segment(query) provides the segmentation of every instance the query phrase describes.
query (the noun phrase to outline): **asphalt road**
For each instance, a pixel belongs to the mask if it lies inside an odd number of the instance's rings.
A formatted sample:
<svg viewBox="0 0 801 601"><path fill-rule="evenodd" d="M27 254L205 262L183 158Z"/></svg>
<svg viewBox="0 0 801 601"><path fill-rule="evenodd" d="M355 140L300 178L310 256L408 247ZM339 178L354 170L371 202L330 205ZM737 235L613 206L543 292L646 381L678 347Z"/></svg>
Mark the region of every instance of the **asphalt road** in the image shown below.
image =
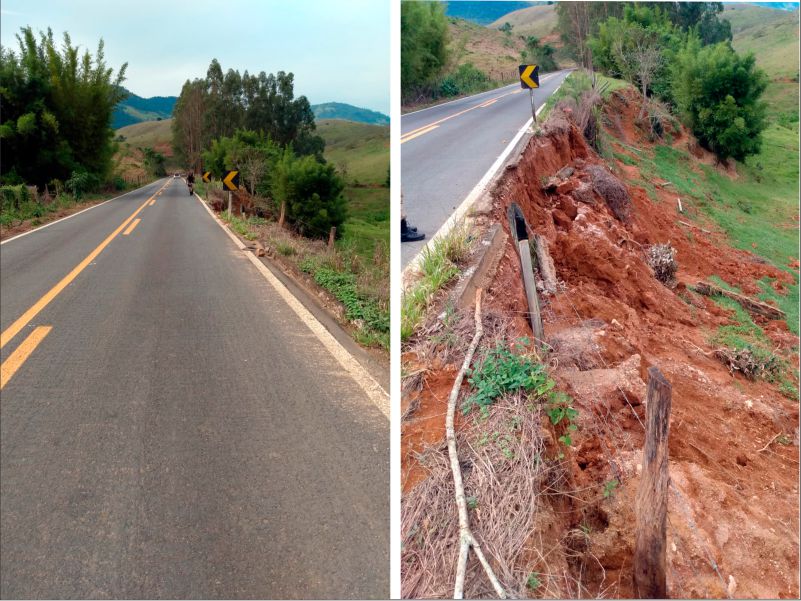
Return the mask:
<svg viewBox="0 0 801 601"><path fill-rule="evenodd" d="M77 216L0 246L0 322L2 326L3 385L0 394L0 598L389 598L389 425L386 418L215 222L180 180L165 179ZM83 262L84 268L43 305L39 300ZM135 220L107 240L141 206ZM105 240L103 251L84 261Z"/></svg>
<svg viewBox="0 0 801 601"><path fill-rule="evenodd" d="M403 207L409 223L428 235L425 241L402 244L402 266L406 266L447 220L492 166L513 138L531 117L531 107L528 91L515 84L404 115L401 124L401 160ZM539 76L541 88L535 90L535 105L540 107L568 75L569 70Z"/></svg>

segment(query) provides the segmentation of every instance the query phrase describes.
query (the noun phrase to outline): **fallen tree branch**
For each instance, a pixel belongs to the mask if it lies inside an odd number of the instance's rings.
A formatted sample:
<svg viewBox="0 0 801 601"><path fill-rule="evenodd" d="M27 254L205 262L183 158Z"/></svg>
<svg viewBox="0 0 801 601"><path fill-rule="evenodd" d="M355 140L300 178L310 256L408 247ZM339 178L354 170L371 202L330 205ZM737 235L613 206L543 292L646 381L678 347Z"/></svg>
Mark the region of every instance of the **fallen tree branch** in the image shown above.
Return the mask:
<svg viewBox="0 0 801 601"><path fill-rule="evenodd" d="M747 310L751 313L757 314L773 320L784 320L786 316L784 312L772 306L710 284L703 282L698 282L695 287L696 291L707 296L712 296L721 295L736 301Z"/></svg>
<svg viewBox="0 0 801 601"><path fill-rule="evenodd" d="M781 431L772 438L770 440L765 446L757 451L758 452L763 452L769 449L770 445L781 435Z"/></svg>
<svg viewBox="0 0 801 601"><path fill-rule="evenodd" d="M507 599L506 594L470 529L469 520L463 482L456 444L455 425L455 412L461 386L466 372L469 367L483 333L481 314L481 298L482 288L476 291L476 302L475 315L476 331L466 354L461 368L454 382L449 398L446 420L446 437L451 470L453 475L455 496L459 519L459 532L460 544L454 588L454 599L462 599L467 562L470 547L472 546L489 579L499 599Z"/></svg>
<svg viewBox="0 0 801 601"><path fill-rule="evenodd" d="M713 233L709 230L702 228L701 227L691 223L679 220L678 223L685 226L694 228L699 230L707 234L711 234Z"/></svg>

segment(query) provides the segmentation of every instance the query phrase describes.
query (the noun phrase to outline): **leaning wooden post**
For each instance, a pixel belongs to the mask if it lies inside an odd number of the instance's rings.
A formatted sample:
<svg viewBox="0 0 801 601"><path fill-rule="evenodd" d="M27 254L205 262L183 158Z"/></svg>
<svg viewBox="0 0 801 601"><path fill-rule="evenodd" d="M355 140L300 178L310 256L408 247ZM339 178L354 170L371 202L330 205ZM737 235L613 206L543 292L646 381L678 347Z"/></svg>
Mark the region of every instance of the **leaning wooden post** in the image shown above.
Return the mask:
<svg viewBox="0 0 801 601"><path fill-rule="evenodd" d="M668 459L668 442L672 389L671 385L655 366L648 369L649 376L646 411L646 438L642 463L642 474L636 500L636 538L634 556L634 590L636 598L667 599L666 582L666 526L669 482Z"/></svg>
<svg viewBox="0 0 801 601"><path fill-rule="evenodd" d="M329 250L333 249L335 239L336 231L336 227L332 226L329 233L328 244L328 248Z"/></svg>
<svg viewBox="0 0 801 601"><path fill-rule="evenodd" d="M510 228L516 241L521 264L522 277L527 299L529 317L533 333L537 346L542 347L545 343L544 334L536 286L531 259L531 252L528 237L528 229L522 211L515 202L509 208L508 216L510 221Z"/></svg>

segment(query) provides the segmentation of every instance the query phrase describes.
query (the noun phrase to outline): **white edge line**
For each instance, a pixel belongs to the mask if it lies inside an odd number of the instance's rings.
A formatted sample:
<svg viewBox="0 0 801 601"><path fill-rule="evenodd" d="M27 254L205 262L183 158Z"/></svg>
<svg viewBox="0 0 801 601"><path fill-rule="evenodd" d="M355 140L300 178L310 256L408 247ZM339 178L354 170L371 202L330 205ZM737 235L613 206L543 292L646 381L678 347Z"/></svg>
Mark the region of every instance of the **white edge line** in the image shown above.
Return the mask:
<svg viewBox="0 0 801 601"><path fill-rule="evenodd" d="M403 270L402 282L410 282L414 273L418 271L420 262L426 249L433 249L433 245L440 239L445 237L464 217L476 201L484 192L486 187L505 162L509 155L514 149L524 134L533 123L533 118L529 118L477 184L449 218ZM535 112L537 116L545 107L547 100ZM548 96L555 94L561 86L563 82Z"/></svg>
<svg viewBox="0 0 801 601"><path fill-rule="evenodd" d="M333 336L314 316L262 262L252 252L246 252L246 256L262 275L267 280L307 327L311 330L329 352L342 366L389 421L390 418L390 396L383 388L367 371ZM196 192L195 197L240 250L246 250L246 246L225 224Z"/></svg>
<svg viewBox="0 0 801 601"><path fill-rule="evenodd" d="M62 218L47 223L25 232L19 234L0 242L0 246L17 239L42 230L50 226L64 221L110 202L116 200L134 192L136 192L159 181L160 180L153 180L155 181L127 192L121 195L96 204Z"/></svg>

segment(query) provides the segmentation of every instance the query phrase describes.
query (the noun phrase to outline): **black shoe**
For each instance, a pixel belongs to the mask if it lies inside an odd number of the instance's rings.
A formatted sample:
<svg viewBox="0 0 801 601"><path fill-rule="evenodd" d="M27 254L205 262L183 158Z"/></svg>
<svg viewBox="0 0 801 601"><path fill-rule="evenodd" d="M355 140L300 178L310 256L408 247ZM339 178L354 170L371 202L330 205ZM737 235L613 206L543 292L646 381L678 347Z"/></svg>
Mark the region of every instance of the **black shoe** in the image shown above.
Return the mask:
<svg viewBox="0 0 801 601"><path fill-rule="evenodd" d="M402 242L413 242L422 240L426 237L424 233L420 233L415 230L412 232L412 228L408 228L406 232L402 232L401 239Z"/></svg>

